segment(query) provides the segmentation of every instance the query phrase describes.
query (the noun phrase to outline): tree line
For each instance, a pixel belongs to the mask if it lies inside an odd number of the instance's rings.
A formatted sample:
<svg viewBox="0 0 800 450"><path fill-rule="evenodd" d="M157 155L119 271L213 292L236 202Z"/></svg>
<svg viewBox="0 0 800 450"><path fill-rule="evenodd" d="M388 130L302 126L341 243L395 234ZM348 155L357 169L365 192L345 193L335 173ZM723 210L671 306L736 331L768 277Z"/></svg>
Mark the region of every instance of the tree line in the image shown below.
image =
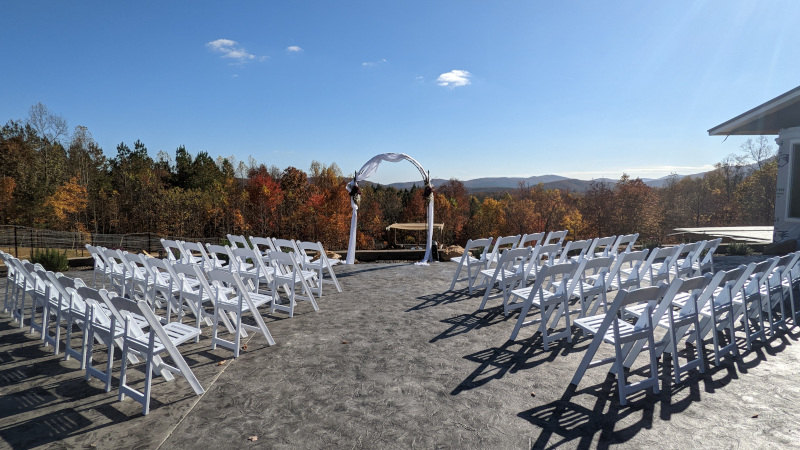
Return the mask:
<svg viewBox="0 0 800 450"><path fill-rule="evenodd" d="M307 172L291 166L284 169L259 163L251 157L247 162L212 156L202 150L194 155L181 145L173 155L160 150L153 158L143 142L120 143L113 158L107 157L86 127L76 126L70 134L65 120L40 103L32 107L26 120L9 120L0 130L0 225L20 225L67 231L122 234L147 232L165 236L198 237L222 237L229 233L320 241L328 248L346 249L351 212L345 178L336 164L313 162ZM699 177L671 177L658 189L625 175L615 183L593 182L584 194L523 184L511 191L471 195L462 182L453 179L435 189L435 220L446 225L439 241L444 244L463 244L470 238L569 229L572 239L638 232L646 242L666 242L675 227L758 225L773 224L777 166L773 150L764 136L743 143L741 153L725 157L713 170ZM361 186L358 246L364 249L389 247L393 240L385 228L394 222L425 222L426 209L423 188L400 189L374 184Z"/></svg>

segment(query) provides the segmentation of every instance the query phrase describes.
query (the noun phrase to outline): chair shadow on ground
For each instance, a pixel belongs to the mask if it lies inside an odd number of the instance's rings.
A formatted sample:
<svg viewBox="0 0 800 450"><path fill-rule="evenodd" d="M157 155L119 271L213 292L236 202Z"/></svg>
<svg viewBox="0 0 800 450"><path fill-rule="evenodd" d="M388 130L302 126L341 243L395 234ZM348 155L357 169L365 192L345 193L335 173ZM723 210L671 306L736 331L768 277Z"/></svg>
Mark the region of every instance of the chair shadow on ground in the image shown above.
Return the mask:
<svg viewBox="0 0 800 450"><path fill-rule="evenodd" d="M467 289L461 290L448 291L441 293L436 293L424 295L416 298L423 301L421 303L406 310L405 312L417 311L429 308L452 303L456 303L477 298L474 296L469 296Z"/></svg>
<svg viewBox="0 0 800 450"><path fill-rule="evenodd" d="M441 323L449 324L450 327L438 335L432 338L429 342L433 343L437 341L450 338L467 333L471 331L491 326L508 321L512 317L504 317L501 307L484 310L478 310L469 314L461 314L441 320Z"/></svg>
<svg viewBox="0 0 800 450"><path fill-rule="evenodd" d="M344 271L340 272L336 272L336 278L338 279L345 278L356 275L374 271L385 270L408 264L396 264L386 263L379 266L367 268Z"/></svg>
<svg viewBox="0 0 800 450"><path fill-rule="evenodd" d="M556 448L567 444L571 447L582 448L605 448L628 441L641 431L651 428L658 407L658 420L670 420L673 415L681 413L697 402L702 401L702 392L711 393L726 386L742 374L778 353L800 337L800 331L796 334L784 331L765 342L756 342L750 351L746 350L745 343L738 340L741 354L737 359L726 358L717 366L708 363L713 360L713 350L705 348L707 367L704 374L694 370L686 374L679 385L674 382L671 356L664 354L659 363L660 394L653 394L652 390L640 391L628 397L628 405L622 406L619 402L616 377L609 372L601 384L580 388L568 383L565 390L558 400L520 412L518 417L527 421L540 430L540 434L532 444L532 448ZM594 397L592 408L584 407L576 401L578 396ZM634 423L618 428L620 421L634 414L642 414ZM629 375L645 375L649 368L644 367L630 371ZM681 353L694 351L690 349L683 349ZM515 365L506 363L510 368Z"/></svg>
<svg viewBox="0 0 800 450"><path fill-rule="evenodd" d="M478 367L453 389L450 395L457 395L465 391L481 387L492 381L501 379L508 373L531 369L546 363L553 362L560 356L565 356L571 353L584 351L589 344L589 340L576 341L579 332L575 333L572 344L560 341L552 344L548 350L543 350L540 333L536 332L531 338L513 341L509 340L499 347L488 348L465 356L462 358L478 363Z"/></svg>

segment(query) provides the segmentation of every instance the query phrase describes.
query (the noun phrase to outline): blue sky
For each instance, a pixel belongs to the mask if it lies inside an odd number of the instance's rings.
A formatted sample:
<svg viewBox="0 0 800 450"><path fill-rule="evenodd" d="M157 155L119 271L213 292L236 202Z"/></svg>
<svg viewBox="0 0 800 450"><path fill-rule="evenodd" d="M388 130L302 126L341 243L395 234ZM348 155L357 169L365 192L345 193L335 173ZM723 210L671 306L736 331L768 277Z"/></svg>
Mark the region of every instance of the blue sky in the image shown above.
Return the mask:
<svg viewBox="0 0 800 450"><path fill-rule="evenodd" d="M434 177L468 179L490 176L529 176L553 173L581 178L632 176L650 177L702 171L738 149L744 137L708 137L707 130L800 84L797 23L800 1L555 2L535 1L380 1L74 2L33 0L5 2L0 20L0 121L25 118L31 105L40 102L67 119L70 127L85 125L111 158L118 143L143 140L153 157L161 149L173 155L178 145L212 154L307 170L312 160L338 164L346 174L358 169L375 154L403 151L418 160ZM419 177L412 165L386 163L372 180L380 182L409 181Z"/></svg>

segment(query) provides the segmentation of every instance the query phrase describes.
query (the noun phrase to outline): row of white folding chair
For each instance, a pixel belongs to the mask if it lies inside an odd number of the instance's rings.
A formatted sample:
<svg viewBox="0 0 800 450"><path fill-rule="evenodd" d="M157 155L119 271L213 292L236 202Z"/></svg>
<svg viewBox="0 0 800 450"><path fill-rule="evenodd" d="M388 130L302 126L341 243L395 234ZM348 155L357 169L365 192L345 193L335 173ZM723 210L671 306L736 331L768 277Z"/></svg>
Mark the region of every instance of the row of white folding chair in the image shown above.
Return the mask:
<svg viewBox="0 0 800 450"><path fill-rule="evenodd" d="M704 373L705 365L702 344L696 348L696 357L685 364L679 364L676 346L678 340L690 329L701 342L698 311L703 301L703 293L715 291L710 285L711 275L689 279L676 278L670 283L661 280L657 286L621 290L604 314L576 319L575 324L585 332L594 336L571 382L577 387L587 369L611 363L617 379L620 403L625 406L628 394L650 388L656 393L660 392L657 363L660 354L671 345L675 381L680 383L680 374L695 367ZM626 382L626 368L630 368L641 352L647 350L649 355L649 377L632 384ZM598 360L593 359L599 347L604 342L614 345L614 357ZM661 341L655 341L655 330L657 326L668 329ZM682 302L683 306L680 310L673 309L676 301ZM716 279L717 284L724 277L721 273ZM635 317L633 323L627 317Z"/></svg>
<svg viewBox="0 0 800 450"><path fill-rule="evenodd" d="M571 343L571 315L576 313L580 319L590 312L594 314L600 306L606 308L606 296L609 291L641 286L638 267L643 263L646 251L637 252L625 253L613 260L609 257L597 258L543 266L537 276L533 286L519 288L511 291L510 295L504 296L504 310L505 314L514 309L521 309L517 322L511 334L510 340L515 340L522 327L538 324L544 347L547 351L550 342L565 337ZM541 310L540 318L528 319L532 308ZM569 309L572 299L577 299L581 308L573 311ZM627 275L620 270L625 263L635 268ZM553 333L548 330L555 330L562 319L566 322L562 331Z"/></svg>
<svg viewBox="0 0 800 450"><path fill-rule="evenodd" d="M671 268L671 273L676 276L680 277L685 276L698 276L707 270L713 272L713 254L717 249L721 242L721 238L709 241L705 240L683 245Z"/></svg>
<svg viewBox="0 0 800 450"><path fill-rule="evenodd" d="M43 283L35 272L38 269L44 269L39 265L35 265L26 260L20 260L6 253L2 253L3 262L9 267L8 278L4 303L4 312L11 312L12 319L17 320L19 328L23 328L26 313L29 309L32 316L36 309L38 303L45 294L44 290L45 288ZM32 326L33 321L29 322ZM29 298L30 304L27 303Z"/></svg>
<svg viewBox="0 0 800 450"><path fill-rule="evenodd" d="M229 235L227 239L238 247L231 246L232 249L241 248L252 248L259 251L265 261L269 261L269 252L276 251L288 252L293 254L303 270L316 273L316 277L312 282L314 291L320 298L323 294L323 284L332 284L338 292L343 292L332 267L341 262L337 259L330 259L320 241L316 242L257 237L251 236L249 246L244 236Z"/></svg>
<svg viewBox="0 0 800 450"><path fill-rule="evenodd" d="M218 246L208 245L209 253L218 254L225 252L232 263L228 265L231 272L237 273L248 280L248 290L254 295L266 295L270 304L270 312L280 311L287 312L292 318L297 300L307 300L317 312L318 306L314 297L314 291L321 295L321 283L318 278L317 272L304 269L302 264L299 260L302 256L294 241L278 239L271 239L272 246L277 251L269 251L266 256L269 265L265 264L265 259L257 250L240 247L234 249L228 246ZM267 283L270 295L259 293L259 286L262 282ZM281 292L285 293L286 299L282 298Z"/></svg>
<svg viewBox="0 0 800 450"><path fill-rule="evenodd" d="M545 245L537 244L536 247L515 248L504 250L501 254L496 265L492 268L484 268L477 271L476 280L480 277L480 282L471 282L471 289L483 288L485 292L479 309L484 309L487 302L495 287L500 289L504 299L504 305L507 304L509 292L513 289L522 287L536 279L537 275L545 265L554 265L558 260L557 255L560 249L559 244L551 244Z"/></svg>
<svg viewBox="0 0 800 450"><path fill-rule="evenodd" d="M545 239L545 233L526 234L521 237L515 236L500 237L496 240L487 238L468 241L462 256L450 259L458 264L449 290L454 290L456 283L467 281L470 295L477 289L484 286L475 284L482 270L490 269L491 265L499 260L503 249L508 249L530 247L535 248L540 245L556 244L557 251L553 252L548 246L543 253L548 255L547 261L550 265L570 261L579 262L583 259L618 254L611 249L625 245L623 253L630 252L638 234L617 237L597 238L593 240L575 241L569 241L562 249L561 245L566 235L566 231L550 232ZM467 276L459 279L459 275L463 269L467 269ZM595 254L595 248L604 247L604 251ZM480 252L479 256L474 256L473 252ZM531 269L525 273L532 273ZM535 270L534 275L531 280L535 278Z"/></svg>

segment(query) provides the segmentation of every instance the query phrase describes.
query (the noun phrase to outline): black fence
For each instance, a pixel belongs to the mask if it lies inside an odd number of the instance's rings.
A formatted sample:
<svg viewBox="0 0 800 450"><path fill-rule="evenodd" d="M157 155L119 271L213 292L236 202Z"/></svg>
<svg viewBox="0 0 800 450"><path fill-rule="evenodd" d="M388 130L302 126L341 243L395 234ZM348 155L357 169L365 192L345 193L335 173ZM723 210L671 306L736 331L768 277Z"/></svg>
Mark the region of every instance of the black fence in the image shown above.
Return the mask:
<svg viewBox="0 0 800 450"><path fill-rule="evenodd" d="M176 236L166 236L153 233L107 234L57 231L17 226L0 226L0 248L8 248L16 256L21 248L38 248L71 249L85 252L85 244L135 252L159 253L164 250L160 242L162 238L195 242L218 244L222 243L223 238L203 238Z"/></svg>

